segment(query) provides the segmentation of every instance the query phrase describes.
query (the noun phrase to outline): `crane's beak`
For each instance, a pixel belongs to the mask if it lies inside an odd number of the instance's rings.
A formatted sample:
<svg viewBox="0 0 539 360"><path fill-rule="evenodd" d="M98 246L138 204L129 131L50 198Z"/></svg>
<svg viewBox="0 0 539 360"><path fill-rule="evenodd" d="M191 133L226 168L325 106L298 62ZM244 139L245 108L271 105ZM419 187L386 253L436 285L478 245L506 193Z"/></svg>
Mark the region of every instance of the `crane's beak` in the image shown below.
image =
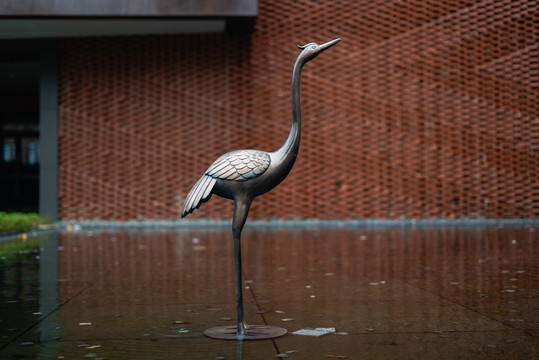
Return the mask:
<svg viewBox="0 0 539 360"><path fill-rule="evenodd" d="M324 51L341 41L341 40L342 39L338 38L336 39L335 39L319 46L319 53L323 52Z"/></svg>

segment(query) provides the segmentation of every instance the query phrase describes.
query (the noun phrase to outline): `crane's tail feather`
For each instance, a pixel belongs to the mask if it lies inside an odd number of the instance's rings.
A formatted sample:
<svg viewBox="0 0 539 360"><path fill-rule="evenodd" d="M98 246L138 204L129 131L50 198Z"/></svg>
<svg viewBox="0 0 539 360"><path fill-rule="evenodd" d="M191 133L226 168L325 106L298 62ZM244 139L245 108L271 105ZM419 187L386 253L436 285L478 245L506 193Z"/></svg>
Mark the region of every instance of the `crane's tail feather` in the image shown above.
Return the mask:
<svg viewBox="0 0 539 360"><path fill-rule="evenodd" d="M183 209L181 215L182 218L191 213L196 209L198 209L202 203L207 201L211 198L212 191L217 179L207 175L203 175L193 187L185 200Z"/></svg>
<svg viewBox="0 0 539 360"><path fill-rule="evenodd" d="M195 194L198 190L201 182L203 181L204 177L203 175L197 182L193 187L186 198L184 202L184 206L181 217L182 216L183 217L193 211L191 210L193 198Z"/></svg>

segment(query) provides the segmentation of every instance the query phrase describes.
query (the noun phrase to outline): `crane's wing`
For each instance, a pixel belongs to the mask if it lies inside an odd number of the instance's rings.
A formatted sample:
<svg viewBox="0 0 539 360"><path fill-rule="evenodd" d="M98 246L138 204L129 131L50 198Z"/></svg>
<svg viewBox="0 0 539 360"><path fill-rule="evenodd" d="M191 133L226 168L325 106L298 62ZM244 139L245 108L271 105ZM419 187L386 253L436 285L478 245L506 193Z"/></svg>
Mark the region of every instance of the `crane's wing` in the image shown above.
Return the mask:
<svg viewBox="0 0 539 360"><path fill-rule="evenodd" d="M191 190L186 198L181 216L182 218L195 210L204 202L208 201L211 196L213 187L218 180L222 180L242 182L254 179L263 174L268 168L271 161L270 156L266 152L255 150L238 150L226 154L217 159L206 171Z"/></svg>
<svg viewBox="0 0 539 360"><path fill-rule="evenodd" d="M239 150L225 154L215 161L208 169L205 174L206 175L218 179L236 181L245 181L253 179L264 173L268 168L270 164L270 156L266 152L255 150Z"/></svg>
<svg viewBox="0 0 539 360"><path fill-rule="evenodd" d="M193 187L185 200L183 209L181 215L182 218L191 213L196 209L204 202L209 200L211 196L211 192L217 180L216 178L213 178L204 174Z"/></svg>

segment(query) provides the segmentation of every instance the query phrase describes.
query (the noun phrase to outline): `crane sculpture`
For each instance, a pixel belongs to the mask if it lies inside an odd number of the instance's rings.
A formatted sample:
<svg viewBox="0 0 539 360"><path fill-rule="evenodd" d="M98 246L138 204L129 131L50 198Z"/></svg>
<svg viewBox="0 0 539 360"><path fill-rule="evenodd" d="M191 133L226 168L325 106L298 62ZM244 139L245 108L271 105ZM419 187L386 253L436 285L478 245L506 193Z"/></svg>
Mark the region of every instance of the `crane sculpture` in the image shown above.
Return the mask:
<svg viewBox="0 0 539 360"><path fill-rule="evenodd" d="M237 321L237 326L223 326L211 328L205 331L205 335L212 338L246 340L274 338L286 334L286 330L282 328L263 325L256 325L248 326L244 320L242 286L241 253L241 233L246 221L250 206L254 198L268 192L284 180L291 170L294 164L299 150L301 130L300 89L300 77L303 66L322 52L333 46L341 40L339 38L321 45L313 43L298 47L302 50L297 59L293 68L292 85L292 123L290 132L287 139L280 149L270 153L258 150L239 150L230 152L217 159L207 170L190 191L184 203L182 218L191 213L214 194L234 201L234 212L232 226L234 250L236 291Z"/></svg>

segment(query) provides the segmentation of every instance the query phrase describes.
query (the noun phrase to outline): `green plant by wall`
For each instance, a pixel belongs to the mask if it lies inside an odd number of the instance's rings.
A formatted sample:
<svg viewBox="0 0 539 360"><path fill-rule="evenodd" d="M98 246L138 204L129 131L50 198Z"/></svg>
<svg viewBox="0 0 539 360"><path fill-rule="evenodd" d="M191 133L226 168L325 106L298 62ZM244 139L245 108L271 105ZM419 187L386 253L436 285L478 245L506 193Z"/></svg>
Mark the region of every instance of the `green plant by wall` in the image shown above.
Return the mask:
<svg viewBox="0 0 539 360"><path fill-rule="evenodd" d="M34 213L0 212L0 233L17 232L22 232L37 229L39 225L50 224L50 219L44 218Z"/></svg>

